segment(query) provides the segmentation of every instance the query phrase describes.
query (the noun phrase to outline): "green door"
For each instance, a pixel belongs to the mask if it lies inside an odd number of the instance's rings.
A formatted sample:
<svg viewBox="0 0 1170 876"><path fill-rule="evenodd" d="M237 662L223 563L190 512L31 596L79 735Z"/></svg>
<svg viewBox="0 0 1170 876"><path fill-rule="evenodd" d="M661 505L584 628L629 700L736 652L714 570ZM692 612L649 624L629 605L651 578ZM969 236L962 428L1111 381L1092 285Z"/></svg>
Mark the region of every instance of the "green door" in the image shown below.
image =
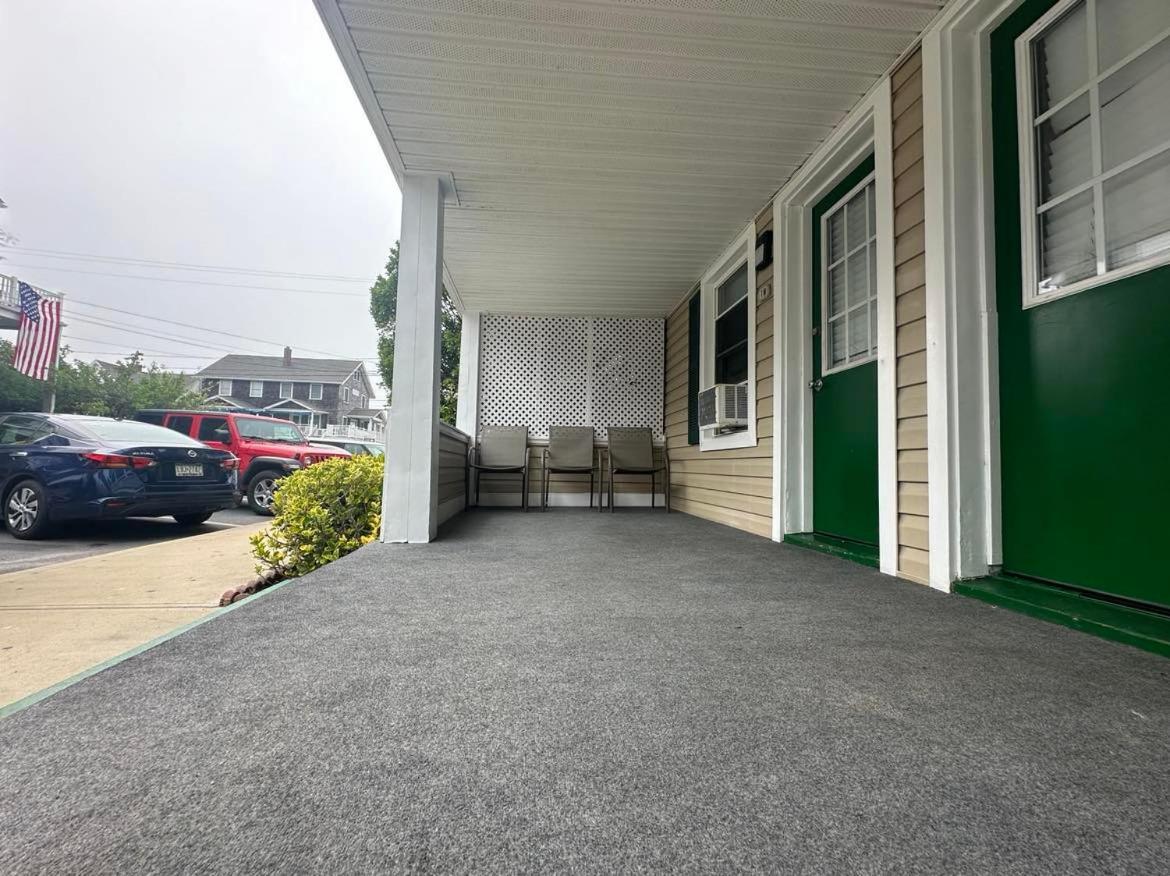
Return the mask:
<svg viewBox="0 0 1170 876"><path fill-rule="evenodd" d="M1023 184L1036 187L1035 261L1025 262L1021 214L1022 189L1018 140L1015 40L1055 4L1047 0L1026 3L997 29L992 40L996 261L1002 485L1002 556L1004 573L1170 608L1170 574L1166 565L1170 508L1170 266L1157 266L1170 249L1170 154L1140 159L1170 134L1146 123L1170 115L1164 84L1170 71L1170 40L1130 62L1120 61L1170 24L1170 4L1145 3L1148 13L1161 18L1126 30L1117 0L1095 0L1100 44L1084 21L1088 10L1076 3L1033 41L1034 144L1035 177ZM1110 283L1107 272L1127 266L1148 268ZM1106 75L1094 86L1088 71L1097 65ZM1024 264L1036 263L1035 277L1026 280ZM1136 163L1117 160L1137 149ZM1026 282L1036 296L1025 306Z"/></svg>
<svg viewBox="0 0 1170 876"><path fill-rule="evenodd" d="M863 162L815 206L812 215L813 241L812 301L813 349L813 500L815 533L869 545L878 545L878 494L876 321L876 238L873 178L874 162L872 157Z"/></svg>

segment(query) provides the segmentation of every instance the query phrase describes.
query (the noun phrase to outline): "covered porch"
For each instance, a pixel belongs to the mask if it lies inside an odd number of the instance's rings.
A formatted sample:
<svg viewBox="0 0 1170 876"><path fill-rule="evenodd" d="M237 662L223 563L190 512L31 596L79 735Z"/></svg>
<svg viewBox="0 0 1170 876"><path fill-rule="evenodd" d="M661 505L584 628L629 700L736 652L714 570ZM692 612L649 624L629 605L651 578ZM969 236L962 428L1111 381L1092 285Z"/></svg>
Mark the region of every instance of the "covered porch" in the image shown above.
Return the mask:
<svg viewBox="0 0 1170 876"><path fill-rule="evenodd" d="M799 871L1156 871L1169 855L1170 697L1163 659L996 608L903 584L862 566L767 540L688 515L629 510L610 516L563 508L543 515L486 509L458 515L430 546L373 544L0 721L0 855L6 873L88 870L487 871L788 870Z"/></svg>

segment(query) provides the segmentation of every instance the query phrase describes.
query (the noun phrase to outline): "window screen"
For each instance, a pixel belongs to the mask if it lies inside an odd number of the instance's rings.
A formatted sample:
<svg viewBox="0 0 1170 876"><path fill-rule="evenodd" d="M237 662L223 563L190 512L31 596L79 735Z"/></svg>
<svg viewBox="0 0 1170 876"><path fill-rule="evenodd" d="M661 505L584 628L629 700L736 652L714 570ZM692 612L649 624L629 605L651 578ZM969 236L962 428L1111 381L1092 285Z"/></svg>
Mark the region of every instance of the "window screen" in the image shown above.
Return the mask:
<svg viewBox="0 0 1170 876"><path fill-rule="evenodd" d="M1023 174L1024 196L1035 209L1035 252L1024 255L1031 260L1037 287L1029 293L1046 294L1121 268L1170 255L1170 148L1170 4L1165 0L1079 0L1029 40L1028 52L1031 101L1031 124L1020 131L1032 164L1032 174Z"/></svg>
<svg viewBox="0 0 1170 876"><path fill-rule="evenodd" d="M748 378L748 266L746 262L717 288L716 297L715 340L714 346L715 364L714 375L716 383L740 383Z"/></svg>
<svg viewBox="0 0 1170 876"><path fill-rule="evenodd" d="M876 355L877 340L876 323L876 233L874 184L872 179L834 210L825 218L825 266L822 278L825 300L822 318L826 349L826 371L843 368L869 361Z"/></svg>

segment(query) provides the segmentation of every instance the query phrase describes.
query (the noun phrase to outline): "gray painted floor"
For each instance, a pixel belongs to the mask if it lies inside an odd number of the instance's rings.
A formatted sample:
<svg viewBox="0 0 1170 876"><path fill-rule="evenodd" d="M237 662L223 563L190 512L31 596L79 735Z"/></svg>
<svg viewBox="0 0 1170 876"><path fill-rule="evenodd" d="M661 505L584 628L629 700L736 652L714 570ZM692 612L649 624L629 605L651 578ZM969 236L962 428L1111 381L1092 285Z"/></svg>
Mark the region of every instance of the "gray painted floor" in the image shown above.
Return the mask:
<svg viewBox="0 0 1170 876"><path fill-rule="evenodd" d="M679 514L496 511L464 514L430 547L370 547L0 722L0 867L4 872L694 870L1164 872L1170 851L1170 661L958 597L944 596L839 560L773 543Z"/></svg>

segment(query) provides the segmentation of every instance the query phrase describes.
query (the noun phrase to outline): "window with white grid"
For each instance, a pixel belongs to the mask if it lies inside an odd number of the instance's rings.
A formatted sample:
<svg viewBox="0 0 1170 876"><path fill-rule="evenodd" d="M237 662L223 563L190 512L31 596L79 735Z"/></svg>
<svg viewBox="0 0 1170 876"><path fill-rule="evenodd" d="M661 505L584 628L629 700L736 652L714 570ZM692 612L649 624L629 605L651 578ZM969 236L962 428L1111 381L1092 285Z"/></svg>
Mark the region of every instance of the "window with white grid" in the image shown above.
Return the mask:
<svg viewBox="0 0 1170 876"><path fill-rule="evenodd" d="M877 350L876 301L877 297L875 184L872 174L822 217L822 324L823 342L822 373L826 374L856 366L875 359Z"/></svg>
<svg viewBox="0 0 1170 876"><path fill-rule="evenodd" d="M1020 138L1024 292L1026 307L1170 262L1170 78L1170 0L1068 0L1056 6L1016 41L1016 56Z"/></svg>

